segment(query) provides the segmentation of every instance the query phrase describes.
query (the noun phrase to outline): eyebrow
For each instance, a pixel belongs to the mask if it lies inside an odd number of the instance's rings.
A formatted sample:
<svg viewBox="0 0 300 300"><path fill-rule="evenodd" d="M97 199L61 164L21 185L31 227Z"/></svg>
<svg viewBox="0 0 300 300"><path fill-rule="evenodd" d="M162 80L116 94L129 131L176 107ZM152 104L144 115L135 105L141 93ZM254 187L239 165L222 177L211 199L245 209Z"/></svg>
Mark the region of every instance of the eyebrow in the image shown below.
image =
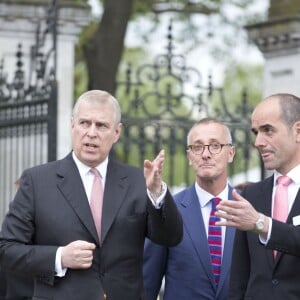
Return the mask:
<svg viewBox="0 0 300 300"><path fill-rule="evenodd" d="M265 124L258 127L258 129L254 128L253 128L250 130L254 133L257 133L259 131L264 131L266 129L270 128L274 128L274 126L270 124Z"/></svg>
<svg viewBox="0 0 300 300"><path fill-rule="evenodd" d="M269 128L274 128L274 126L270 124L265 124L263 125L262 125L258 128L261 130L263 130Z"/></svg>

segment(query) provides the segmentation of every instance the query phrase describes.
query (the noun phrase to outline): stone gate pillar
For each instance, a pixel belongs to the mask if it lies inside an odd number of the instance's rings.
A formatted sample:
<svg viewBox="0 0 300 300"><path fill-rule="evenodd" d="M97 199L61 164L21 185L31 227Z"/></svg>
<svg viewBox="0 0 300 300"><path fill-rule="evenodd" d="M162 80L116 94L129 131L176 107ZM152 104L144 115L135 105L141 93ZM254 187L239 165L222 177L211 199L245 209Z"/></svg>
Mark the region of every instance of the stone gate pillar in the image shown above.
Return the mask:
<svg viewBox="0 0 300 300"><path fill-rule="evenodd" d="M90 20L90 7L87 5L81 5L75 4L73 0L57 0L58 10L57 43L57 53L56 76L58 84L58 93L57 142L57 157L60 158L66 155L71 150L70 123L71 110L73 105L74 56L75 50L75 46L78 36L82 29ZM38 19L46 20L47 11L50 1L48 0L2 0L0 4L0 59L4 58L4 69L7 74L12 77L16 69L16 55L18 44L22 43L22 49L25 55L24 60L24 65L25 77L29 72L29 65L30 47L35 45L35 34L37 27Z"/></svg>
<svg viewBox="0 0 300 300"><path fill-rule="evenodd" d="M279 92L285 92L294 94L300 96L300 0L286 0L282 1L274 0L270 0L270 5L268 13L268 21L247 26L246 27L249 37L258 47L263 54L265 59L264 82L264 87L263 94L266 96Z"/></svg>

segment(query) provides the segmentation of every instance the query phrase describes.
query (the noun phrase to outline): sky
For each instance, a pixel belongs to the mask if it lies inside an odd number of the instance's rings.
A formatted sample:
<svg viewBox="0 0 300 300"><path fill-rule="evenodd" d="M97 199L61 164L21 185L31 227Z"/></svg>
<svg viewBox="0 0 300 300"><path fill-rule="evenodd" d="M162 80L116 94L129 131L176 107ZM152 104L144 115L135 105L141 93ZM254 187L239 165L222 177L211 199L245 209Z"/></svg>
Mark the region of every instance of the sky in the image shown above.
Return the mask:
<svg viewBox="0 0 300 300"><path fill-rule="evenodd" d="M88 2L91 6L93 10L93 12L95 15L99 15L101 12L101 8L99 4L99 1L97 0L89 0Z"/></svg>

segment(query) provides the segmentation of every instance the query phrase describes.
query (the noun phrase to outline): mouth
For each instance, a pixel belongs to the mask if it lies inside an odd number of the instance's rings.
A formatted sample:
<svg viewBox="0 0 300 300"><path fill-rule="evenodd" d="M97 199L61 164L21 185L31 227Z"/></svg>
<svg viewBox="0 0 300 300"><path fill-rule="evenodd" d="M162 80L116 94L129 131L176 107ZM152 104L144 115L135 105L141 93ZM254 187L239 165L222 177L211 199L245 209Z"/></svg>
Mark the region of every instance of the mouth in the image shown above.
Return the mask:
<svg viewBox="0 0 300 300"><path fill-rule="evenodd" d="M272 154L272 152L270 151L261 151L260 153L263 160L268 159Z"/></svg>
<svg viewBox="0 0 300 300"><path fill-rule="evenodd" d="M272 151L261 151L260 153L261 157L264 162L267 162L273 159L274 152Z"/></svg>
<svg viewBox="0 0 300 300"><path fill-rule="evenodd" d="M206 168L210 168L214 166L211 164L202 164L201 167Z"/></svg>
<svg viewBox="0 0 300 300"><path fill-rule="evenodd" d="M89 143L85 143L84 146L88 149L93 150L99 147L97 144Z"/></svg>

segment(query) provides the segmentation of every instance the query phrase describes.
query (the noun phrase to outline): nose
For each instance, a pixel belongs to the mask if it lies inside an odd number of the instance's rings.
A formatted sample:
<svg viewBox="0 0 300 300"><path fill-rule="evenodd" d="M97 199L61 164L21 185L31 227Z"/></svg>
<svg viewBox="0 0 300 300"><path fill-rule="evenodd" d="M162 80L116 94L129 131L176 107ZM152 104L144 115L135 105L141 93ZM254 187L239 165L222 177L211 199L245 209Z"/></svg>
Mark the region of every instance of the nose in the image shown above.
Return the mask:
<svg viewBox="0 0 300 300"><path fill-rule="evenodd" d="M202 157L210 157L211 154L209 150L207 144L206 146L205 144L204 149L202 153Z"/></svg>
<svg viewBox="0 0 300 300"><path fill-rule="evenodd" d="M254 145L256 146L254 147L258 147L257 148L265 146L266 144L265 138L261 135L263 134L258 133L256 136Z"/></svg>
<svg viewBox="0 0 300 300"><path fill-rule="evenodd" d="M96 129L96 125L92 123L89 127L87 131L88 136L92 137L96 136L96 131L97 133Z"/></svg>

